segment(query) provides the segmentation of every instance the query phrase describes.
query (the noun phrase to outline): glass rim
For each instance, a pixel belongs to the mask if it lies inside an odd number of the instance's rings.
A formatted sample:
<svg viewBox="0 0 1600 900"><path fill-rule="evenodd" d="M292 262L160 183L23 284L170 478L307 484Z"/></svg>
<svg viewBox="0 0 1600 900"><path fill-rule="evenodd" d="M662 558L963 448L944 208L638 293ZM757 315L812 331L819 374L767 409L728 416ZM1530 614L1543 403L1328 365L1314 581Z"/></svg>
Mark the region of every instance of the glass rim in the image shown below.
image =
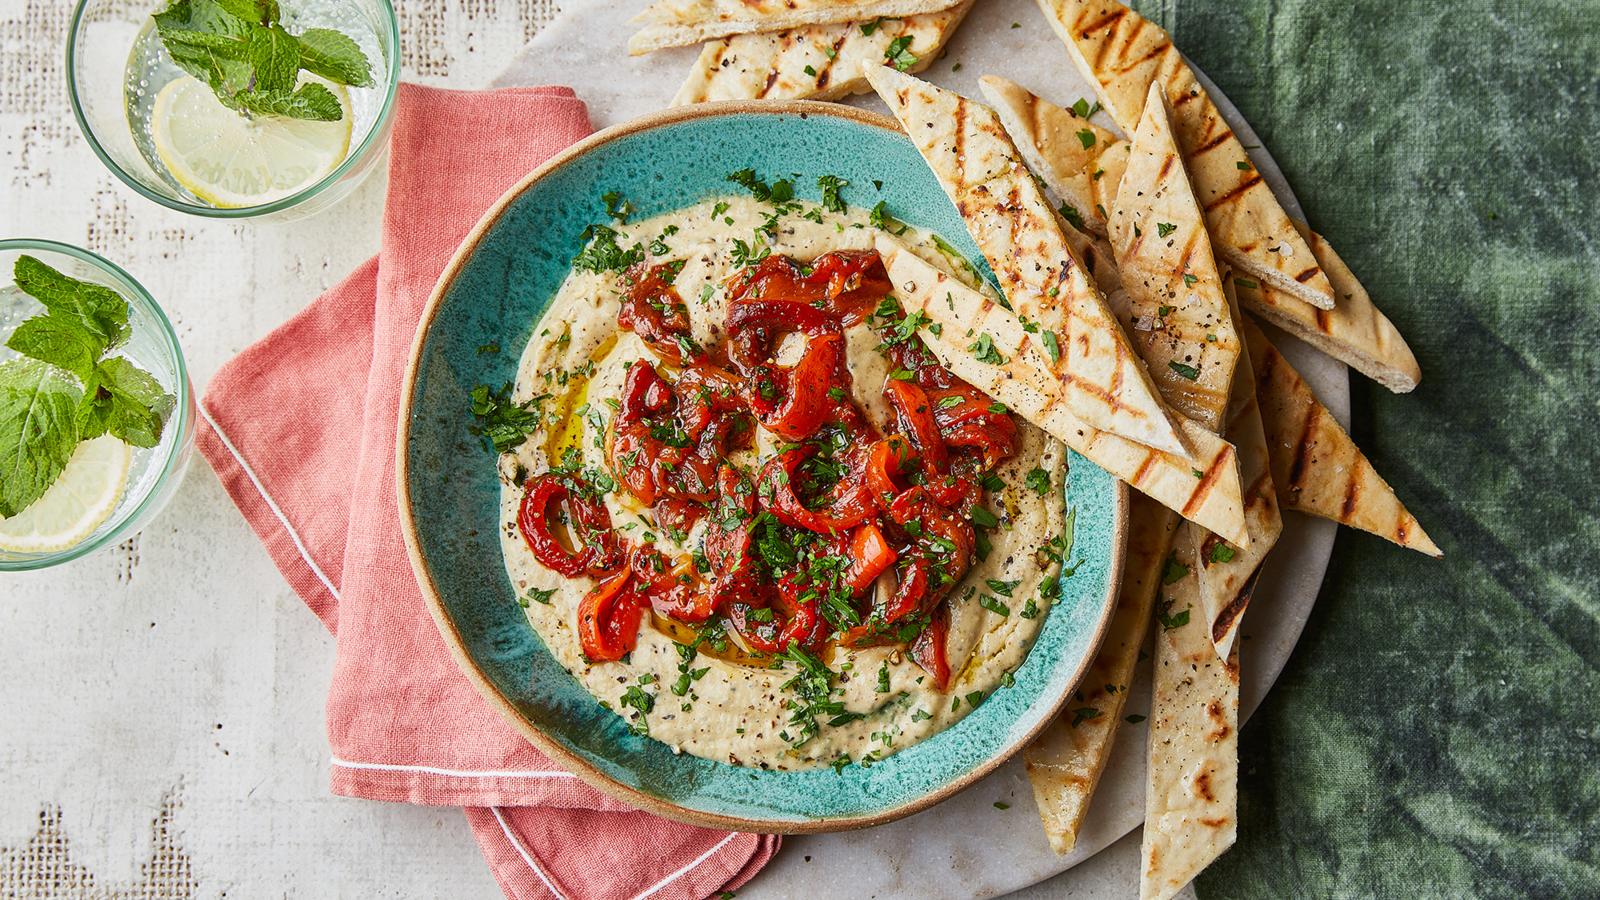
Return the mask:
<svg viewBox="0 0 1600 900"><path fill-rule="evenodd" d="M338 181L370 152L381 136L386 137L386 127L394 109L400 77L399 24L392 0L375 0L388 25L388 44L387 89L382 105L372 126L362 140L333 170L313 184L285 197L266 203L244 207L222 208L190 203L155 191L130 174L110 156L88 122L79 97L75 65L76 41L86 9L93 0L77 0L70 22L66 44L66 78L69 100L76 122L94 154L118 179L143 197L175 211L216 219L242 219L283 211L314 197Z"/></svg>
<svg viewBox="0 0 1600 900"><path fill-rule="evenodd" d="M161 469L144 494L122 514L115 517L103 532L64 550L13 560L0 559L0 571L19 571L43 568L79 558L123 537L131 525L140 518L173 474L183 454L182 438L194 424L194 400L184 356L172 324L160 306L143 286L120 266L89 250L53 240L34 238L0 239L0 252L36 250L64 255L85 263L111 277L128 295L123 299L147 312L156 324L174 363L176 379L175 394L177 415L168 421L167 428L177 427L180 438L171 442L165 458L160 461Z"/></svg>

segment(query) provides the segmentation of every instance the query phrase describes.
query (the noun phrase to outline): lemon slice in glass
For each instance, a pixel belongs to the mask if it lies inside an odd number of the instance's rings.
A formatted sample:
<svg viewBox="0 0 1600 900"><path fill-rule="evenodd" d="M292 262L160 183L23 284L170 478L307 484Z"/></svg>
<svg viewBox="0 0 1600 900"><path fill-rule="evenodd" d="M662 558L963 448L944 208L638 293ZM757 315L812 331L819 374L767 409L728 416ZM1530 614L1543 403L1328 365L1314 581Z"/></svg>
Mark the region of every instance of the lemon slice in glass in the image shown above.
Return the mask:
<svg viewBox="0 0 1600 900"><path fill-rule="evenodd" d="M204 202L220 208L235 208L259 205L288 196L315 184L343 161L349 151L353 117L346 87L309 75L305 80L321 83L336 96L344 113L334 122L313 121L274 116L247 117L223 105L205 83L185 75L164 86L154 101L151 119L151 136L158 156L174 180Z"/></svg>
<svg viewBox="0 0 1600 900"><path fill-rule="evenodd" d="M126 486L132 454L130 446L112 435L103 435L78 446L61 474L40 498L11 518L0 518L0 549L17 552L46 553L69 549L89 537L116 509Z"/></svg>

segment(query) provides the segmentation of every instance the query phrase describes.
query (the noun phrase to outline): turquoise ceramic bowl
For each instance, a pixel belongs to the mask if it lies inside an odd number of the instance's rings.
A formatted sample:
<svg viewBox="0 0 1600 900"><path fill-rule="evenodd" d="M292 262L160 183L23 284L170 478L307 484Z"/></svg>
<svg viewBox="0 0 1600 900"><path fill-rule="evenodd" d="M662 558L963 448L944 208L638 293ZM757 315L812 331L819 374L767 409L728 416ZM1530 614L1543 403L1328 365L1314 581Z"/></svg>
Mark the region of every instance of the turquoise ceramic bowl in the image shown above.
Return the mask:
<svg viewBox="0 0 1600 900"><path fill-rule="evenodd" d="M991 771L1023 746L1063 705L1093 658L1113 604L1123 544L1126 497L1124 486L1081 457L1071 456L1067 501L1076 512L1075 558L1082 558L1010 689L999 690L956 726L870 767L775 773L674 754L665 744L630 734L622 718L605 709L550 655L517 604L497 540L499 487L493 453L469 433L468 392L475 385L513 380L517 359L580 248L579 233L601 213L600 195L622 190L643 218L733 191L726 174L751 165L764 174L793 177L800 195L815 200L817 177L835 173L851 182L845 199L863 206L884 199L895 216L940 234L973 260L982 260L956 212L910 142L886 119L832 104L792 102L775 104L714 104L669 111L596 134L529 175L486 214L444 273L421 323L404 389L398 449L400 509L415 572L447 643L486 699L541 749L595 786L636 806L693 823L748 831L811 832L875 825L925 808ZM476 349L492 342L511 351L487 356Z"/></svg>

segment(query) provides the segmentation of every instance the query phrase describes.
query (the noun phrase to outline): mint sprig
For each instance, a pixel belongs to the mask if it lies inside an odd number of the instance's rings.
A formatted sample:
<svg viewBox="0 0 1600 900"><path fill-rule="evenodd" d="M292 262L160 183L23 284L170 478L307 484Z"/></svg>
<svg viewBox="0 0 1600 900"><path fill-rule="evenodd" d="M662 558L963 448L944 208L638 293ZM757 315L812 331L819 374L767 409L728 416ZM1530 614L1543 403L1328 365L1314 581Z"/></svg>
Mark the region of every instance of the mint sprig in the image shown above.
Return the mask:
<svg viewBox="0 0 1600 900"><path fill-rule="evenodd" d="M12 517L36 501L62 473L78 443L109 433L136 447L154 447L176 402L152 376L125 358L106 355L124 344L131 335L127 301L107 287L69 277L26 254L17 260L12 274L17 287L44 304L45 311L22 322L8 338L5 345L25 357L0 364L0 517Z"/></svg>
<svg viewBox="0 0 1600 900"><path fill-rule="evenodd" d="M158 34L169 55L180 68L207 84L224 105L245 114L278 116L324 121L337 121L344 113L335 95L319 83L297 84L301 69L341 84L365 88L374 84L370 62L353 39L333 29L313 28L295 37L279 24L280 11L275 0L176 0L154 16Z"/></svg>

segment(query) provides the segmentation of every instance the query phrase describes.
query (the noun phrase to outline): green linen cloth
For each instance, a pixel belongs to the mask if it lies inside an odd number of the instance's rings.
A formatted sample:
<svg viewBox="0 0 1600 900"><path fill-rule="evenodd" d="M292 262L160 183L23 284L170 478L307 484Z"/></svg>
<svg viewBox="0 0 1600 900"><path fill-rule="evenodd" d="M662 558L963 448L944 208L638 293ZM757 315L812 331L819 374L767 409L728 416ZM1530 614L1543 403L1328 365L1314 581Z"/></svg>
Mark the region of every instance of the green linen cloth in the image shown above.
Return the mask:
<svg viewBox="0 0 1600 900"><path fill-rule="evenodd" d="M1316 228L1331 240L1408 339L1425 373L1417 392L1397 396L1353 375L1354 437L1446 553L1436 562L1360 533L1342 532L1316 609L1276 689L1241 734L1240 842L1198 881L1206 897L1342 897L1595 896L1600 892L1600 314L1600 3L1596 0L1171 0L1134 4L1164 27L1241 109L1283 168Z"/></svg>

